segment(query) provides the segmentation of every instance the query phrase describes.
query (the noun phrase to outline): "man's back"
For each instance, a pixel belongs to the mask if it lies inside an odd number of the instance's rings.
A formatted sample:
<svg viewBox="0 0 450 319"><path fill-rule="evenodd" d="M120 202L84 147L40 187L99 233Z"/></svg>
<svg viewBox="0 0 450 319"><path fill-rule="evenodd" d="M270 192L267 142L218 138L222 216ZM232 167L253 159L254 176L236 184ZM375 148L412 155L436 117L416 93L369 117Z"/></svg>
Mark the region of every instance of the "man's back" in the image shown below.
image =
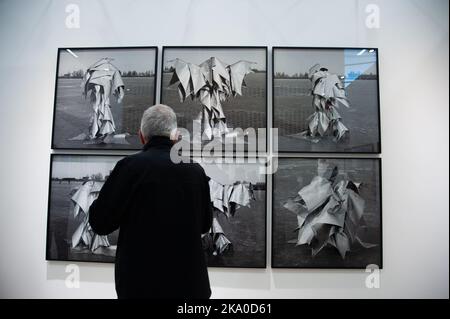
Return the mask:
<svg viewBox="0 0 450 319"><path fill-rule="evenodd" d="M203 170L198 164L174 164L170 158L171 140L163 137L154 137L144 148L143 152L127 157L118 163L103 187L98 198L92 205L90 211L90 223L96 233L107 234L120 227L115 270L117 294L119 298L141 298L145 297L166 298L208 298L211 294L205 258L201 243L201 234L209 230L212 220L212 211L209 192L208 179Z"/></svg>

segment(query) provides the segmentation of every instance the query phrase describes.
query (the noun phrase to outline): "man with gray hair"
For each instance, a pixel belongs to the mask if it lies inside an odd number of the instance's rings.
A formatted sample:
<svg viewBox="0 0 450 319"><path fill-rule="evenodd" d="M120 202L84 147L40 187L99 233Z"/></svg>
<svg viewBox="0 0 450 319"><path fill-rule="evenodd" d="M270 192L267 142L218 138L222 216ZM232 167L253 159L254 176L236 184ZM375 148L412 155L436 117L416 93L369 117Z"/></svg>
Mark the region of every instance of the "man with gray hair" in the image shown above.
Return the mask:
<svg viewBox="0 0 450 319"><path fill-rule="evenodd" d="M177 131L176 115L170 107L160 104L148 108L143 115L139 135L144 146L141 152L124 158L118 162L89 210L89 222L96 234L106 235L120 228L115 263L115 279L118 298L209 298L211 293L205 257L201 242L201 234L208 232L212 223L212 208L208 183L209 179L200 165L192 163L173 163L170 158L170 148L178 140Z"/></svg>
<svg viewBox="0 0 450 319"><path fill-rule="evenodd" d="M177 122L176 115L173 110L169 107L163 104L159 104L148 108L144 113L141 122L140 131L139 133L141 141L144 145L153 136L163 136L168 137L172 140L176 141L178 137L176 133L177 133Z"/></svg>

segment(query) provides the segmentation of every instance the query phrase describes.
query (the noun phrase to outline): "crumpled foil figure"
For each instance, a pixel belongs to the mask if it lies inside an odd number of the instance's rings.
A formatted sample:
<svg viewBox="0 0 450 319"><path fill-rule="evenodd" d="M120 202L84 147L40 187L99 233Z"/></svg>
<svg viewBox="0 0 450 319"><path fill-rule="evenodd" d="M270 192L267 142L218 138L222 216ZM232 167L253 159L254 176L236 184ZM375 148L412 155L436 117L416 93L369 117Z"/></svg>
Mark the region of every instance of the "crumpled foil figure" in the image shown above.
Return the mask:
<svg viewBox="0 0 450 319"><path fill-rule="evenodd" d="M93 114L90 121L89 132L87 139L103 138L114 133L116 129L111 110L110 101L111 94L117 97L119 104L123 99L125 86L119 70L111 62L113 58L103 58L88 68L83 78L81 86L85 97L89 96L93 110Z"/></svg>
<svg viewBox="0 0 450 319"><path fill-rule="evenodd" d="M211 200L213 204L214 208L223 213L229 218L234 216L237 209L242 206L250 206L250 201L255 199L251 183L244 181L236 181L235 183L223 185L224 184L219 183L212 179L210 179L209 183Z"/></svg>
<svg viewBox="0 0 450 319"><path fill-rule="evenodd" d="M211 251L212 255L216 256L222 254L231 248L232 244L229 239L225 236L224 232L217 218L217 214L215 213L212 224L211 228L208 234L204 234L202 238L203 240L203 245L205 249Z"/></svg>
<svg viewBox="0 0 450 319"><path fill-rule="evenodd" d="M178 58L168 62L174 62L174 71L169 86L178 83L178 92L180 97L180 101L183 102L189 97L199 100L203 107L198 119L201 123L204 136L210 141L214 137L219 139L225 134L229 132L226 122L226 118L222 108L222 102L226 100L231 96L242 95L242 86L246 86L244 79L247 74L252 73L251 66L255 62L251 62L242 60L230 65L224 63L215 57L211 57L199 65L186 62Z"/></svg>
<svg viewBox="0 0 450 319"><path fill-rule="evenodd" d="M211 201L214 207L213 216L213 222L210 231L202 237L204 246L207 250L211 250L213 255L218 255L222 254L232 247L232 243L226 236L218 220L218 214L223 213L227 218L234 217L236 210L243 206L250 207L251 200L255 200L253 189L251 183L243 181L238 181L232 184L223 185L212 179L209 181Z"/></svg>
<svg viewBox="0 0 450 319"><path fill-rule="evenodd" d="M110 245L107 236L95 234L89 223L89 208L92 203L98 196L104 182L94 181L87 181L79 188L71 198L71 199L74 204L74 218L81 218L82 221L75 231L72 236L72 248L74 248L81 244L86 245L93 253L99 247L109 247Z"/></svg>
<svg viewBox="0 0 450 319"><path fill-rule="evenodd" d="M312 115L308 117L308 129L301 135L311 138L313 142L318 142L318 137L322 137L328 134L332 134L335 141L339 141L349 130L341 121L342 117L337 110L339 103L347 107L350 107L343 84L337 75L328 72L328 69L320 67L317 63L309 71L309 78L312 84L312 91L313 99L312 104L315 111Z"/></svg>
<svg viewBox="0 0 450 319"><path fill-rule="evenodd" d="M343 259L355 243L365 248L370 248L377 245L363 242L358 235L358 229L364 225L363 217L365 205L365 201L359 194L361 184L350 180L346 175L339 174L338 166L319 160L318 165L318 173L309 184L300 189L297 196L284 203L283 207L296 214L298 223L298 239L289 242L298 245L308 244L312 249L312 256L316 256L327 244L336 248Z"/></svg>

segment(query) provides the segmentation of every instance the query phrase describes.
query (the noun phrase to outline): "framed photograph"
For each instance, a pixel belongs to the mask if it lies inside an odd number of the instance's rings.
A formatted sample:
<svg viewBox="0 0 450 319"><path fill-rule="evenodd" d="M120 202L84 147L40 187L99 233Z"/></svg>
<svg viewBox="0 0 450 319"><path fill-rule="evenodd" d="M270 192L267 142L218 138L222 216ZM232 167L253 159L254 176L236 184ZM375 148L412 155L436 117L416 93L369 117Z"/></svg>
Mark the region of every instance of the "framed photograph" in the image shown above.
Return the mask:
<svg viewBox="0 0 450 319"><path fill-rule="evenodd" d="M156 67L158 51L157 47L106 47L102 48L59 48L58 53L55 88L52 140L52 149L141 149L138 135L140 121L144 110L155 103L156 83Z"/></svg>
<svg viewBox="0 0 450 319"><path fill-rule="evenodd" d="M213 205L213 224L209 233L203 236L202 240L209 266L214 267L266 268L266 262L266 169L265 164L249 162L246 158L239 158L240 162L228 163L221 158L210 158L206 161L197 161L204 169L209 178L211 198Z"/></svg>
<svg viewBox="0 0 450 319"><path fill-rule="evenodd" d="M272 268L365 268L369 265L376 265L382 269L382 223L381 182L381 158L279 158L278 169L273 178L272 225Z"/></svg>
<svg viewBox="0 0 450 319"><path fill-rule="evenodd" d="M211 230L202 236L202 242L209 267L246 267L264 268L266 264L266 177L264 164L245 162L244 158L241 163L222 163L220 158L199 162L210 179L211 198L214 209L214 220ZM106 236L101 236L93 232L88 222L89 206L97 198L102 186L116 163L124 156L112 155L89 155L51 154L47 235L47 260L81 261L94 262L114 262L118 236L118 231Z"/></svg>
<svg viewBox="0 0 450 319"><path fill-rule="evenodd" d="M124 156L106 155L64 155L52 154L51 159L49 189L48 218L47 229L47 260L102 262L114 262L118 236L118 231L106 236L101 236L94 233L90 226L88 221L89 207L97 197L105 181L116 164Z"/></svg>
<svg viewBox="0 0 450 319"><path fill-rule="evenodd" d="M183 139L190 142L197 141L201 145L207 144L211 146L234 142L236 153L241 149L245 152L256 149L262 152L266 151L267 145L265 128L267 128L267 47L163 47L162 60L161 103L171 106L176 111L179 127L186 129Z"/></svg>
<svg viewBox="0 0 450 319"><path fill-rule="evenodd" d="M291 47L274 47L272 52L273 66L273 127L278 129L278 151L285 152L369 153L381 153L380 120L378 50L373 48L313 48Z"/></svg>

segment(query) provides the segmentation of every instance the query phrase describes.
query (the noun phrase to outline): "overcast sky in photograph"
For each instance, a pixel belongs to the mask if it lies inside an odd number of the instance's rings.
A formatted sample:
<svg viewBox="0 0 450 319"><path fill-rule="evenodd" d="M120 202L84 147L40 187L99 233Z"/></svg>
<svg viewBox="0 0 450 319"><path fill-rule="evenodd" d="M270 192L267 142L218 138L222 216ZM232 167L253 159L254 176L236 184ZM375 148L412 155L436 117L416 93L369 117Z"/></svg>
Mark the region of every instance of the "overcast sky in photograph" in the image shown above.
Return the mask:
<svg viewBox="0 0 450 319"><path fill-rule="evenodd" d="M265 49L244 49L236 48L218 49L214 48L188 49L181 49L167 48L164 52L164 66L169 66L172 64L167 62L179 58L186 62L193 63L198 65L211 57L215 57L226 64L233 64L241 60L251 61L249 62L255 62L253 69L254 68L262 71L266 71L266 62Z"/></svg>
<svg viewBox="0 0 450 319"><path fill-rule="evenodd" d="M328 69L330 73L341 74L346 74L352 71L356 72L376 74L376 54L365 51L362 55L357 55L362 50L346 49L348 50L338 49L275 49L274 71L291 75L298 73L303 73L308 72L313 65L318 64Z"/></svg>
<svg viewBox="0 0 450 319"><path fill-rule="evenodd" d="M154 73L155 69L155 50L151 49L140 49L92 49L88 50L84 49L77 50L73 49L71 50L77 57L64 50L60 50L58 76L61 76L67 73L82 69L84 71L94 63L106 57L115 59L111 63L117 67L121 71L134 71L141 72L150 71Z"/></svg>
<svg viewBox="0 0 450 319"><path fill-rule="evenodd" d="M117 161L123 157L117 156L81 156L71 155L69 156L55 156L52 165L52 177L59 178L64 178L68 177L73 178L80 178L100 173L104 176L107 176L114 167Z"/></svg>

